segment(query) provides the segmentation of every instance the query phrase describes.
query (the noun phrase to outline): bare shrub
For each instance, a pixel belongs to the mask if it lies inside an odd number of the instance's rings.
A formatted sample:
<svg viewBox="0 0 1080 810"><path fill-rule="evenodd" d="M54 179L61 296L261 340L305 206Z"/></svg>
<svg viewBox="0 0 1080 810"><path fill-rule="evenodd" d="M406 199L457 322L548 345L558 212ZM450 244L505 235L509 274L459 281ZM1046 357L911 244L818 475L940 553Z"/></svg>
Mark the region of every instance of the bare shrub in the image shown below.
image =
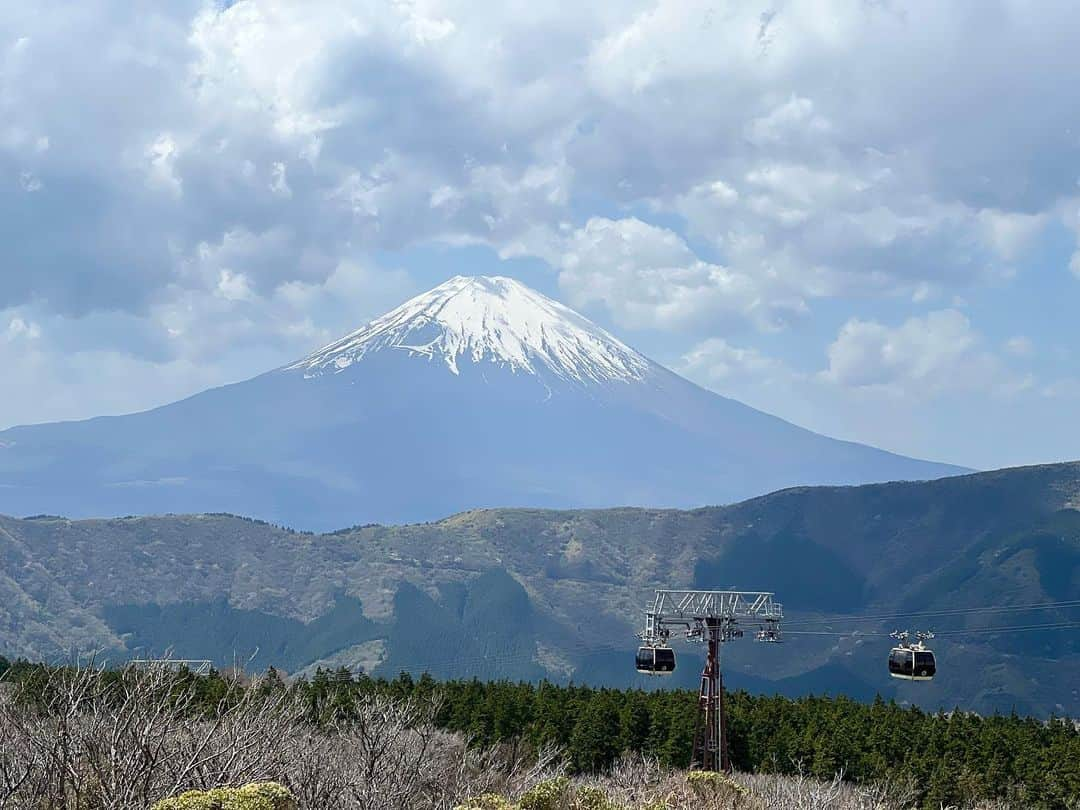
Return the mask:
<svg viewBox="0 0 1080 810"><path fill-rule="evenodd" d="M197 682L164 666L110 672L91 661L78 666L43 669L32 685L0 691L0 810L145 810L157 801L189 791L273 781L288 787L302 808L354 810L442 809L482 792L518 793L559 770L559 757L551 750L526 755L522 746L471 747L463 737L438 730L433 723L439 700L398 700L378 694L356 696L345 715L311 723L311 709L301 693L255 681L244 688L232 679L211 710L198 706Z"/></svg>
<svg viewBox="0 0 1080 810"><path fill-rule="evenodd" d="M734 774L731 778L664 770L655 760L635 755L621 759L607 776L595 781L619 806L657 810L771 810L905 810L915 805L915 794L910 784L860 786L845 782L840 773L830 782L799 776Z"/></svg>
<svg viewBox="0 0 1080 810"><path fill-rule="evenodd" d="M0 700L0 730L3 740L0 770L5 773L0 791L0 807L68 808L114 810L149 807L156 799L187 789L245 784L271 777L283 742L296 733L302 711L288 693L262 694L230 684L209 720L193 707L197 695L193 681L186 683L166 667L108 672L91 661L81 666L44 669L37 680L17 690L5 690Z"/></svg>

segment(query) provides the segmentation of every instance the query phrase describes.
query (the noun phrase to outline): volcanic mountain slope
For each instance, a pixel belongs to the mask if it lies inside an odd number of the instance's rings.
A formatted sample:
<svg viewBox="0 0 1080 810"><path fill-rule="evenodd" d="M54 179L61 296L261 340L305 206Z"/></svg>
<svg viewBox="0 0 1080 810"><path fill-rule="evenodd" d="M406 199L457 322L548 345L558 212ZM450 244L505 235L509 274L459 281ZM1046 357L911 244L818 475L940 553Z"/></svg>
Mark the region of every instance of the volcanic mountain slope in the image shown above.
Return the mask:
<svg viewBox="0 0 1080 810"><path fill-rule="evenodd" d="M547 678L595 683L651 685L632 671L635 637L652 587L771 589L786 606L785 645L756 645L748 638L724 648L727 684L792 694L829 691L869 699L877 692L927 706L1080 715L1080 463L959 476L931 482L791 489L726 507L687 511L631 509L556 511L515 509L467 512L429 524L360 527L326 535L299 534L256 521L220 515L70 521L58 518L0 519L0 654L42 658L101 648L111 660L172 649L176 655L295 672L322 665L358 667L392 676L403 669L454 677ZM940 672L931 684L902 684L888 678L885 668L891 630L935 629ZM701 650L679 642L680 669L665 685L697 686Z"/></svg>
<svg viewBox="0 0 1080 810"><path fill-rule="evenodd" d="M139 414L11 429L0 433L0 513L80 516L222 511L254 515L306 529L328 529L363 521L395 522L430 519L465 509L488 506L576 507L621 505L684 506L728 502L790 485L935 478L961 471L957 468L905 458L861 445L829 439L704 390L651 361L563 305L507 278L457 277L299 362L241 383L211 390L177 403Z"/></svg>

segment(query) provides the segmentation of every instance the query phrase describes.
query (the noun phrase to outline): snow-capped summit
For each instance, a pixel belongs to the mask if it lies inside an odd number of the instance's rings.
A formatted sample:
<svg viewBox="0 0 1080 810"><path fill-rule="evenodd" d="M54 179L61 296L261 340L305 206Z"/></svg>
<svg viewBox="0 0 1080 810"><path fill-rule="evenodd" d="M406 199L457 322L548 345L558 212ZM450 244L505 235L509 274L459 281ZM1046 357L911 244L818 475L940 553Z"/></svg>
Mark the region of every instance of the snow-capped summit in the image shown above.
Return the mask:
<svg viewBox="0 0 1080 810"><path fill-rule="evenodd" d="M64 514L70 516L175 512L232 512L311 529L330 529L357 523L427 520L478 507L689 506L732 501L798 484L842 484L935 477L959 470L827 438L701 388L633 350L570 309L508 278L457 276L300 362L137 415L13 429L0 433L0 514Z"/></svg>
<svg viewBox="0 0 1080 810"><path fill-rule="evenodd" d="M544 376L546 372L564 380L582 383L641 380L650 365L648 360L578 313L515 280L499 276L458 276L412 299L356 331L318 351L293 366L311 376L342 371L368 355L380 351L396 351L442 363L456 375L462 358L475 363L490 362L518 371Z"/></svg>

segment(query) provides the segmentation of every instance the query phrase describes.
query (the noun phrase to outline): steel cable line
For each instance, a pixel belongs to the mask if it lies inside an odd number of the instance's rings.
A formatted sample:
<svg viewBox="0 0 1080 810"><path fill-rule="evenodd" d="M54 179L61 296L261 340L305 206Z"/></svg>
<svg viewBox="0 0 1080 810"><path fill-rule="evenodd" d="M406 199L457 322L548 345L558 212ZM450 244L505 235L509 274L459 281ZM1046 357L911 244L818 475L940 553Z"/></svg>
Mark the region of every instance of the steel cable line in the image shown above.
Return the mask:
<svg viewBox="0 0 1080 810"><path fill-rule="evenodd" d="M1030 603L1019 605L993 605L925 611L913 611L876 614L837 614L833 616L823 616L819 618L788 621L786 624L820 623L826 621L844 621L879 620L924 615L936 615L988 612L1002 612L1080 607L1080 599L1051 602Z"/></svg>
<svg viewBox="0 0 1080 810"><path fill-rule="evenodd" d="M1057 630L1080 629L1080 619L1018 625L950 629L935 631L935 636L956 636L1005 632L1026 632L1038 630ZM515 652L506 651L472 656L469 661L460 660L438 659L440 668L457 669L458 665L473 666L480 664L501 664L536 663L536 652L524 649ZM556 652L566 654L586 652L609 653L625 653L632 650L633 645L621 646L610 644L591 644L583 639L558 647ZM888 632L855 630L839 631L809 630L788 630L784 627L783 635L802 636L867 637L890 637ZM407 669L421 668L414 664Z"/></svg>
<svg viewBox="0 0 1080 810"><path fill-rule="evenodd" d="M984 633L1007 632L1022 632L1042 630L1053 630L1080 629L1080 621L1061 621L1063 622L1000 627L973 628L935 632L934 636L952 636Z"/></svg>
<svg viewBox="0 0 1080 810"><path fill-rule="evenodd" d="M787 627L844 622L882 621L910 618L1020 612L1044 610L1064 610L1080 608L1080 599L1054 602L1033 603L1022 605L997 605L924 611L897 612L886 614L842 614L817 618L786 620L782 623Z"/></svg>
<svg viewBox="0 0 1080 810"><path fill-rule="evenodd" d="M523 650L518 652L476 656L467 661L463 659L451 660L445 658L425 663L413 663L399 667L399 671L421 672L437 669L450 673L459 672L472 676L480 665L538 664L535 654ZM978 635L1004 633L1067 630L1080 630L1080 621L1061 621L1048 623L945 630L935 633L935 637ZM888 638L890 633L854 630L848 631L817 631L783 630L784 636L824 636L840 638ZM558 651L572 653L581 651L627 653L633 649L609 645L592 645L583 642L572 644Z"/></svg>
<svg viewBox="0 0 1080 810"><path fill-rule="evenodd" d="M937 631L933 632L935 637L1014 632L1048 631L1057 630L1080 629L1080 621L1062 621L1051 623L971 628ZM890 637L890 633L878 632L866 632L857 630L849 631L803 631L797 630L789 631L785 630L783 635L813 635L839 637Z"/></svg>
<svg viewBox="0 0 1080 810"><path fill-rule="evenodd" d="M854 629L841 631L827 630L796 629L800 627L834 623L852 623L926 617L974 616L1030 611L1080 608L1080 600L1064 600L1058 601L1006 606L983 606L935 611L915 611L865 615L859 614L843 614L835 616L782 622L784 636L819 636L859 638L887 638L890 634L886 632ZM468 660L436 657L425 663L412 663L399 667L399 671L421 672L433 669L470 676L482 665L507 666L518 664L538 664L536 650L522 649L514 651L505 650L471 656ZM1020 625L949 629L934 632L939 637L1021 632L1050 631L1080 629L1080 618ZM632 651L633 645L595 644L583 639L574 639L552 649L558 656L570 658L582 653L611 653L624 654ZM575 668L573 662L566 662Z"/></svg>
<svg viewBox="0 0 1080 810"><path fill-rule="evenodd" d="M488 654L473 654L466 658L449 659L444 657L434 657L430 662L421 664L413 663L398 668L399 670L413 672L433 668L445 671L465 669L472 673L479 665L492 664L499 665L528 664L537 664L536 651L520 650L512 652L507 651ZM606 644L595 645L579 640L557 648L557 653L602 652L625 653L631 648Z"/></svg>

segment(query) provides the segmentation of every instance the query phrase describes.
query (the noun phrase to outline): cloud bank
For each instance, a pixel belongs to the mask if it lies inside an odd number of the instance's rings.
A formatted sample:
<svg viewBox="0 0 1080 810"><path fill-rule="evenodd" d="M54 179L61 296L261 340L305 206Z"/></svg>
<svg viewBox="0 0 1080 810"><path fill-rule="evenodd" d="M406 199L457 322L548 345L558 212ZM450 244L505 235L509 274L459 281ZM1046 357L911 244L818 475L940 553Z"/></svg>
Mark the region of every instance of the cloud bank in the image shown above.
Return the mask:
<svg viewBox="0 0 1080 810"><path fill-rule="evenodd" d="M989 291L1034 283L1032 266L1075 284L1080 272L1080 130L1072 90L1080 70L1080 12L1074 4L1049 3L1038 10L1009 0L922 5L844 0L806 2L509 2L495 5L436 0L175 2L150 11L107 0L90 0L77 8L46 2L15 7L0 22L0 218L5 248L0 284L0 357L17 389L46 391L45 403L15 395L0 410L3 424L139 407L288 360L440 278L438 267L407 262L413 251L483 249L504 260L539 262L542 284L672 363L687 355L705 383L726 388L707 357L776 378L787 367L808 386L912 399L1008 389L1035 372L1031 391L1068 391L1070 345L1062 345L1054 368L1025 369L1051 341L1039 335L1028 350L1001 348L1028 325L1006 324L997 302L984 314L965 305ZM105 372L110 396L92 392Z"/></svg>

